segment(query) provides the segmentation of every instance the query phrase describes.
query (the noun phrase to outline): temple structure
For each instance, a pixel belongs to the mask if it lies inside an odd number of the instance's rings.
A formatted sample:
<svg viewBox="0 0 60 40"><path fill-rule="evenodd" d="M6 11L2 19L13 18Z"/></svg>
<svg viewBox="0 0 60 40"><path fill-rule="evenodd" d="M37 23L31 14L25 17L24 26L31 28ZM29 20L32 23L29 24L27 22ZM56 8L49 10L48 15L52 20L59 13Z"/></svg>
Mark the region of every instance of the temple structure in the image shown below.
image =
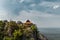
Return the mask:
<svg viewBox="0 0 60 40"><path fill-rule="evenodd" d="M30 27L33 23L29 20L27 20L24 24L25 29L26 27Z"/></svg>

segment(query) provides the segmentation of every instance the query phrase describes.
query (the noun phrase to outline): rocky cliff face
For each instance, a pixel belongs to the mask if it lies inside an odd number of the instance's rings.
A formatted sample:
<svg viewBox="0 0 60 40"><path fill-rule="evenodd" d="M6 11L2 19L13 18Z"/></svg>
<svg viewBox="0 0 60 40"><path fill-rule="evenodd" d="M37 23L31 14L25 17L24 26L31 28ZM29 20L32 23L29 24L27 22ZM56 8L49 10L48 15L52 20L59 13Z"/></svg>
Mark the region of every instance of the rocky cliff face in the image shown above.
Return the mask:
<svg viewBox="0 0 60 40"><path fill-rule="evenodd" d="M32 23L28 20L27 19L26 23L22 23L21 21L16 22L14 21L7 22L9 21L0 21L0 39L3 40L48 40L44 35L39 32L36 25Z"/></svg>

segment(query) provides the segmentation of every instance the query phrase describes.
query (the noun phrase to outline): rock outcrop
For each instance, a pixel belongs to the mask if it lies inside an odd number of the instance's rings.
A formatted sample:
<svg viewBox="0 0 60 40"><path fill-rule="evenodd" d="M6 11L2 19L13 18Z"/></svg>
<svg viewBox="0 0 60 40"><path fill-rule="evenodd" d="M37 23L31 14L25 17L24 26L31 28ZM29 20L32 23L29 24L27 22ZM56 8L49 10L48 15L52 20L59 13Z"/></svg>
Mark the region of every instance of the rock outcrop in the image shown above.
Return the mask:
<svg viewBox="0 0 60 40"><path fill-rule="evenodd" d="M13 21L7 22L9 21L0 21L0 39L3 40L48 40L44 35L39 32L36 25L31 22L31 21L28 20L24 23L23 23L20 21L17 22Z"/></svg>

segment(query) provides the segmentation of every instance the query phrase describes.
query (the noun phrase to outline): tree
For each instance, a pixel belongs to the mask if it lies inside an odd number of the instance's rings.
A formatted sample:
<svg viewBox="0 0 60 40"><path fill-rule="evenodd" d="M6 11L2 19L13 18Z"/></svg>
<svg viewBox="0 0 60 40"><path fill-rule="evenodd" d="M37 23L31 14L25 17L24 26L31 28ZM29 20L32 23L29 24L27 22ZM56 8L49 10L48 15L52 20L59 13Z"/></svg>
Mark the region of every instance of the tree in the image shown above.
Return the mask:
<svg viewBox="0 0 60 40"><path fill-rule="evenodd" d="M1 21L0 22L0 39L3 40L4 34L4 28L5 24Z"/></svg>
<svg viewBox="0 0 60 40"><path fill-rule="evenodd" d="M14 38L14 40L18 39L22 39L18 37L22 36L23 32L22 34L21 30L15 30L13 34Z"/></svg>
<svg viewBox="0 0 60 40"><path fill-rule="evenodd" d="M3 21L0 21L0 31L3 31L4 29L5 24L4 23Z"/></svg>
<svg viewBox="0 0 60 40"><path fill-rule="evenodd" d="M35 24L34 23L31 27L32 30L37 30L37 28Z"/></svg>

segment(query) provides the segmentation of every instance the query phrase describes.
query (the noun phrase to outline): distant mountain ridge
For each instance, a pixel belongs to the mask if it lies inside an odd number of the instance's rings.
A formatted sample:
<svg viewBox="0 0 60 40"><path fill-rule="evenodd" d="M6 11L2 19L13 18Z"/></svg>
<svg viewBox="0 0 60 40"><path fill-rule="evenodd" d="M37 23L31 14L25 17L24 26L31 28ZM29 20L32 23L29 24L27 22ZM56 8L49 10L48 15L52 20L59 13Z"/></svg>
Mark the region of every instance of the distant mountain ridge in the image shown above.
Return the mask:
<svg viewBox="0 0 60 40"><path fill-rule="evenodd" d="M3 40L48 40L44 35L39 32L36 25L34 24L29 20L28 20L24 23L23 23L20 21L15 22L17 21L9 21L9 22L6 20L2 21L0 21L0 39Z"/></svg>

